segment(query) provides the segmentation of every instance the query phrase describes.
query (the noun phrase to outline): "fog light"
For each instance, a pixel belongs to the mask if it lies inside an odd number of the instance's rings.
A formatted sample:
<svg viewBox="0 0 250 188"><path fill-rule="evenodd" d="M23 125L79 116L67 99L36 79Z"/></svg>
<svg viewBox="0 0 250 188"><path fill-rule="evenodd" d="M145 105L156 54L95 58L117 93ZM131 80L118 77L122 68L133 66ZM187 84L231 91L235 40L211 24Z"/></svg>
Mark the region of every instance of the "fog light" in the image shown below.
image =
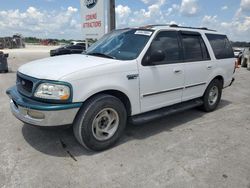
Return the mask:
<svg viewBox="0 0 250 188"><path fill-rule="evenodd" d="M33 118L36 119L44 119L45 117L46 116L42 113L37 111L32 110L28 110L27 112L27 116L28 115Z"/></svg>

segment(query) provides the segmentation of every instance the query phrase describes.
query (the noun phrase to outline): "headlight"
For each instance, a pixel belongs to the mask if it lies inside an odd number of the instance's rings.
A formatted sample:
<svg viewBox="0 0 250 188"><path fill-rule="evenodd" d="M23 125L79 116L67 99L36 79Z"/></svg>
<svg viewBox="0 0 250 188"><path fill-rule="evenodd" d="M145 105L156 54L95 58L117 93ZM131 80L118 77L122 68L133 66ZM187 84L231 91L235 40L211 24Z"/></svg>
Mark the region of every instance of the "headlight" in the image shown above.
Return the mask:
<svg viewBox="0 0 250 188"><path fill-rule="evenodd" d="M69 87L65 85L61 85L49 83L41 83L36 90L35 95L35 97L45 99L58 100L65 101L69 99L70 97L70 89Z"/></svg>

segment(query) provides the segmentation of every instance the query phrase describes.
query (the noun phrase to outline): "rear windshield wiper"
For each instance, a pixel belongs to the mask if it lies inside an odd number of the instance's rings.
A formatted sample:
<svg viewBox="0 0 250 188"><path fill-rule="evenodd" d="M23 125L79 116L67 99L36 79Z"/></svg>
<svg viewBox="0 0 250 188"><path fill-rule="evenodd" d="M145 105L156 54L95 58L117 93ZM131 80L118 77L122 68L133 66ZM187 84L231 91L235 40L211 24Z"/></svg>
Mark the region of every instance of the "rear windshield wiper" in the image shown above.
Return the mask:
<svg viewBox="0 0 250 188"><path fill-rule="evenodd" d="M92 53L86 53L86 55L91 55L95 56L104 57L112 59L117 59L114 57L106 54L94 52Z"/></svg>

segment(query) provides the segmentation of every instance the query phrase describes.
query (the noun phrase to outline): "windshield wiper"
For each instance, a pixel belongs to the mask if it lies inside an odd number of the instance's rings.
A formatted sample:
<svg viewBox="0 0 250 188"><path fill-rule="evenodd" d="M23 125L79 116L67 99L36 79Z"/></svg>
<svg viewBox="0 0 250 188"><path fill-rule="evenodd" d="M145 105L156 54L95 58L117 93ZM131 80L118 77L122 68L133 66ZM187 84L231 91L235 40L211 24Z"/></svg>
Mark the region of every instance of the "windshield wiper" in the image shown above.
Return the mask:
<svg viewBox="0 0 250 188"><path fill-rule="evenodd" d="M91 53L86 53L86 55L91 55L95 56L104 57L112 59L117 59L114 57L106 54L95 52Z"/></svg>

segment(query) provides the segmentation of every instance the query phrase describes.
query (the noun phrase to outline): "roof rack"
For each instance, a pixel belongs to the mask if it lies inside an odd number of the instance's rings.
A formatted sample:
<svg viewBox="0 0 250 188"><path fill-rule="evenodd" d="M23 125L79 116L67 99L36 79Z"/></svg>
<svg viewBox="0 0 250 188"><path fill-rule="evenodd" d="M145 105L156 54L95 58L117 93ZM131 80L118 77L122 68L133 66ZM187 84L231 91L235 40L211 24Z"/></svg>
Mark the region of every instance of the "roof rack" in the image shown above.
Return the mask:
<svg viewBox="0 0 250 188"><path fill-rule="evenodd" d="M189 29L195 29L202 30L213 31L217 31L215 30L209 29L205 27L191 27L179 26L175 24L170 24L169 27L175 27Z"/></svg>
<svg viewBox="0 0 250 188"><path fill-rule="evenodd" d="M216 30L209 29L205 27L190 27L180 26L176 24L157 24L155 25L148 25L145 27L149 27L153 28L151 27L161 26L165 26L178 28L193 29L201 30L214 31L216 32Z"/></svg>

